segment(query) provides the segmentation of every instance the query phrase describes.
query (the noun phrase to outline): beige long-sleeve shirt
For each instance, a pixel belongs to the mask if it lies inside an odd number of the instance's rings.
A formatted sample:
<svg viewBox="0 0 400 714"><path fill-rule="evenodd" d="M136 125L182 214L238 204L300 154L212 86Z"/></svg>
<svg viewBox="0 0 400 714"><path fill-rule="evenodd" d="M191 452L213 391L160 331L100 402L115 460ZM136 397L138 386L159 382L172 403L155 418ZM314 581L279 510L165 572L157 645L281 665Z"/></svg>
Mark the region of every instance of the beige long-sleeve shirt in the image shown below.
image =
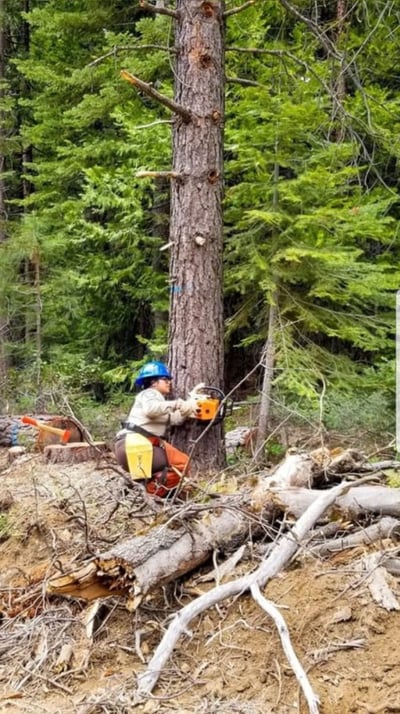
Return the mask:
<svg viewBox="0 0 400 714"><path fill-rule="evenodd" d="M184 422L184 417L180 416L179 403L183 400L166 400L162 394L157 390L151 387L144 390L138 394L127 418L126 422L130 427L139 426L157 436L163 437L170 422L177 424ZM124 429L118 432L117 437L118 438L128 433L129 429Z"/></svg>

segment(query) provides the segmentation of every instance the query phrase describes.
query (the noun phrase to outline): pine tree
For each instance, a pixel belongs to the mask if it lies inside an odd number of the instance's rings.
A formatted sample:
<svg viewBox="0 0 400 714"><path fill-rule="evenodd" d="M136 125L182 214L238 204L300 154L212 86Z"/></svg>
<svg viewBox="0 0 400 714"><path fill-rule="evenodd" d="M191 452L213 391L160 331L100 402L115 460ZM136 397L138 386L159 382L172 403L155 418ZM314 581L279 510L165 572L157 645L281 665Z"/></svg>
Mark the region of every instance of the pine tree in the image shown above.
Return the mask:
<svg viewBox="0 0 400 714"><path fill-rule="evenodd" d="M331 69L318 41L307 36L305 24L296 25L290 16L283 23L280 41L268 33L269 42L259 51L249 52L248 69L259 84L257 90L235 84L230 92L235 104L228 105L231 121L227 123L228 187L226 205L227 229L226 256L228 261L227 286L232 313L228 329L237 342L238 334L245 345L263 344L266 337L269 305L274 304L274 295L279 294L279 318L276 383L287 391L311 398L318 396L322 379L347 389L359 377L362 365L379 364L380 356L393 349L393 292L398 281L398 254L395 242L397 196L385 168L397 146L389 148L385 141L382 120L387 124L382 104L372 103L369 94L376 94L374 83L357 88L355 67L345 78L349 88L344 97L342 81L339 102L338 87L328 92ZM326 20L318 18L318 33L327 33L329 47L331 30L338 19L335 14ZM362 39L349 31L346 49L348 62ZM358 62L361 68L374 47L365 41ZM276 166L278 170L279 208L273 208ZM369 113L369 127L360 111L360 101ZM335 74L340 76L341 63L338 59ZM375 161L370 162L371 140ZM241 26L236 32L244 38L245 32ZM233 68L241 65L238 59L232 61ZM270 71L270 63L275 63L275 74ZM354 24L357 33L359 16Z"/></svg>

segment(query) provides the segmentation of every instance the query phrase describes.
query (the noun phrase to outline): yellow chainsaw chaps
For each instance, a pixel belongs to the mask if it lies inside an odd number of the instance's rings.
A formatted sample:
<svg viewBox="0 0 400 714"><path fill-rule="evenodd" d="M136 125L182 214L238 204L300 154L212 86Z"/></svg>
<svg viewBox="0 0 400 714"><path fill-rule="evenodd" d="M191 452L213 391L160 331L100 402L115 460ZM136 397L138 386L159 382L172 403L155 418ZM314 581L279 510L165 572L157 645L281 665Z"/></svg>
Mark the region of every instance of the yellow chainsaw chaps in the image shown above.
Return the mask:
<svg viewBox="0 0 400 714"><path fill-rule="evenodd" d="M152 475L152 466L153 448L151 442L144 436L134 432L131 432L126 435L125 446L129 472L133 480L146 479L150 479Z"/></svg>

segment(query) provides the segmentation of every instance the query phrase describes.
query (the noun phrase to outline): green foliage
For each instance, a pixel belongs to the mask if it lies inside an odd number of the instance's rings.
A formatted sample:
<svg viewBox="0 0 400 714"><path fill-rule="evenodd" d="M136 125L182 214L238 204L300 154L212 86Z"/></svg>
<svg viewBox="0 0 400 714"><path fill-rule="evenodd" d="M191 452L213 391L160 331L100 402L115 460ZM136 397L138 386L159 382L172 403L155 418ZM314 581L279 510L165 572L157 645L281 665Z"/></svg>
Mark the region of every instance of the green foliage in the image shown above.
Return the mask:
<svg viewBox="0 0 400 714"><path fill-rule="evenodd" d="M395 434L395 424L393 410L393 404L386 394L381 392L373 392L369 394L361 390L357 390L350 394L334 393L327 401L324 411L324 425L329 430L336 430L343 434L364 431L369 431L376 436L380 436L384 434Z"/></svg>
<svg viewBox="0 0 400 714"><path fill-rule="evenodd" d="M32 160L28 167L32 189L21 203L24 213L8 247L15 265L30 258L32 244L39 248L41 280L41 342L43 369L48 362L64 366L63 353L70 355L71 380L80 381L78 364L83 354L86 367L100 361L104 373L120 361L141 358L144 344L136 338L151 339L155 321L165 315L168 304L167 265L158 250L165 237L157 224L163 215L154 206L166 199L165 189L156 191L150 182L135 179L136 171L154 164L159 168L170 166L170 149L167 126L161 124L152 130L139 129L137 125L154 121L154 108L146 107L136 92L119 78L113 48L120 45L128 48L118 56L126 67L135 62L135 69L144 79L163 78L162 53L134 52L138 42L158 42L166 29L165 23L144 18L134 25L136 10L125 9L121 3L51 2L34 6L27 15L31 36L29 57L15 57L15 66L33 90L18 100L27 117L20 131L24 144L34 146ZM25 321L32 323L37 318L34 285L28 284L22 288L31 296L22 307L20 299L15 301L15 312L25 311ZM128 27L132 24L131 32L110 32L106 27ZM93 64L94 58L110 54L109 58ZM24 348L29 361L29 341Z"/></svg>
<svg viewBox="0 0 400 714"><path fill-rule="evenodd" d="M365 383L363 373L394 354L394 293L400 283L398 241L398 193L392 189L393 177L382 167L392 165L399 148L398 138L393 136L386 102L390 96L373 85L379 78L366 76L366 93L349 91L345 98L341 129L334 125L332 97L321 92L327 69L325 59L315 60L315 40L305 42L305 26L294 27L290 19L278 35L270 36L263 50L282 53L280 60L268 55L250 55L246 70L261 84L255 89L234 85L228 88L227 156L226 227L226 276L228 348L263 346L267 337L269 305L274 304L278 312L276 343L276 388L318 404L322 379L330 387L346 391L346 384ZM362 69L371 49L368 41L360 52L359 18L347 40L349 53L356 46ZM235 24L231 42L248 42L250 28ZM236 72L243 71L240 54L234 61L229 53L230 67ZM259 13L254 9L252 19L254 27L261 28ZM369 7L369 29L375 9ZM391 146L385 138L388 130L393 140ZM371 141L377 161L371 159ZM386 381L383 386L387 395L390 385ZM363 112L368 105L368 123Z"/></svg>
<svg viewBox="0 0 400 714"><path fill-rule="evenodd" d="M382 0L354 4L348 11L342 33L338 28L335 3L315 4L315 20L347 57L345 83L340 89L340 62L327 54L304 22L286 12L279 0L267 0L228 18L226 64L226 98L225 139L225 246L226 348L231 361L241 360L241 375L258 360L266 339L270 306L277 308L275 393L286 402L303 405L312 414L318 410L322 390L326 389L326 420L332 426L362 417L371 425L375 405L385 429L389 429L393 413L394 294L399 286L399 83L397 74L398 20ZM25 16L15 2L7 6L7 30L13 55L7 58L6 90L0 100L6 135L1 151L5 158L8 204L7 243L0 245L0 314L6 315L10 329L4 348L11 365L8 384L1 385L3 398L11 396L21 404L34 404L39 391L44 404L61 406L67 397L89 416L99 400L124 399L121 391L131 388L132 374L148 356L162 357L167 353L168 269L166 253L159 250L168 240L169 185L136 177L139 171L171 168L170 113L119 78L124 67L166 94L173 96L173 53L160 48L173 44L170 17L147 15L141 8L114 0L47 0L33 3ZM25 21L30 31L29 46L21 41ZM298 2L299 11L309 13L309 2ZM380 393L386 416L378 411Z"/></svg>
<svg viewBox="0 0 400 714"><path fill-rule="evenodd" d="M274 439L268 439L265 445L264 453L267 459L272 462L277 463L282 460L285 454L286 448L278 440Z"/></svg>

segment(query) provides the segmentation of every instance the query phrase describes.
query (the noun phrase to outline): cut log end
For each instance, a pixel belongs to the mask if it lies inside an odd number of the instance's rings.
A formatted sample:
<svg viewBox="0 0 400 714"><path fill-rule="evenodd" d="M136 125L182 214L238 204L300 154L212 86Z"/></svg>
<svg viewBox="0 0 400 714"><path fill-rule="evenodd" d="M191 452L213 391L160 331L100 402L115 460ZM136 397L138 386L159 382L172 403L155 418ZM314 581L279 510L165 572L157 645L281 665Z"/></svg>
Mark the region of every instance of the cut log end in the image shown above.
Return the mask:
<svg viewBox="0 0 400 714"><path fill-rule="evenodd" d="M45 447L43 453L45 460L49 463L59 463L68 464L81 463L89 460L98 458L111 450L106 442L94 442L91 444L83 443L59 444L55 444Z"/></svg>

